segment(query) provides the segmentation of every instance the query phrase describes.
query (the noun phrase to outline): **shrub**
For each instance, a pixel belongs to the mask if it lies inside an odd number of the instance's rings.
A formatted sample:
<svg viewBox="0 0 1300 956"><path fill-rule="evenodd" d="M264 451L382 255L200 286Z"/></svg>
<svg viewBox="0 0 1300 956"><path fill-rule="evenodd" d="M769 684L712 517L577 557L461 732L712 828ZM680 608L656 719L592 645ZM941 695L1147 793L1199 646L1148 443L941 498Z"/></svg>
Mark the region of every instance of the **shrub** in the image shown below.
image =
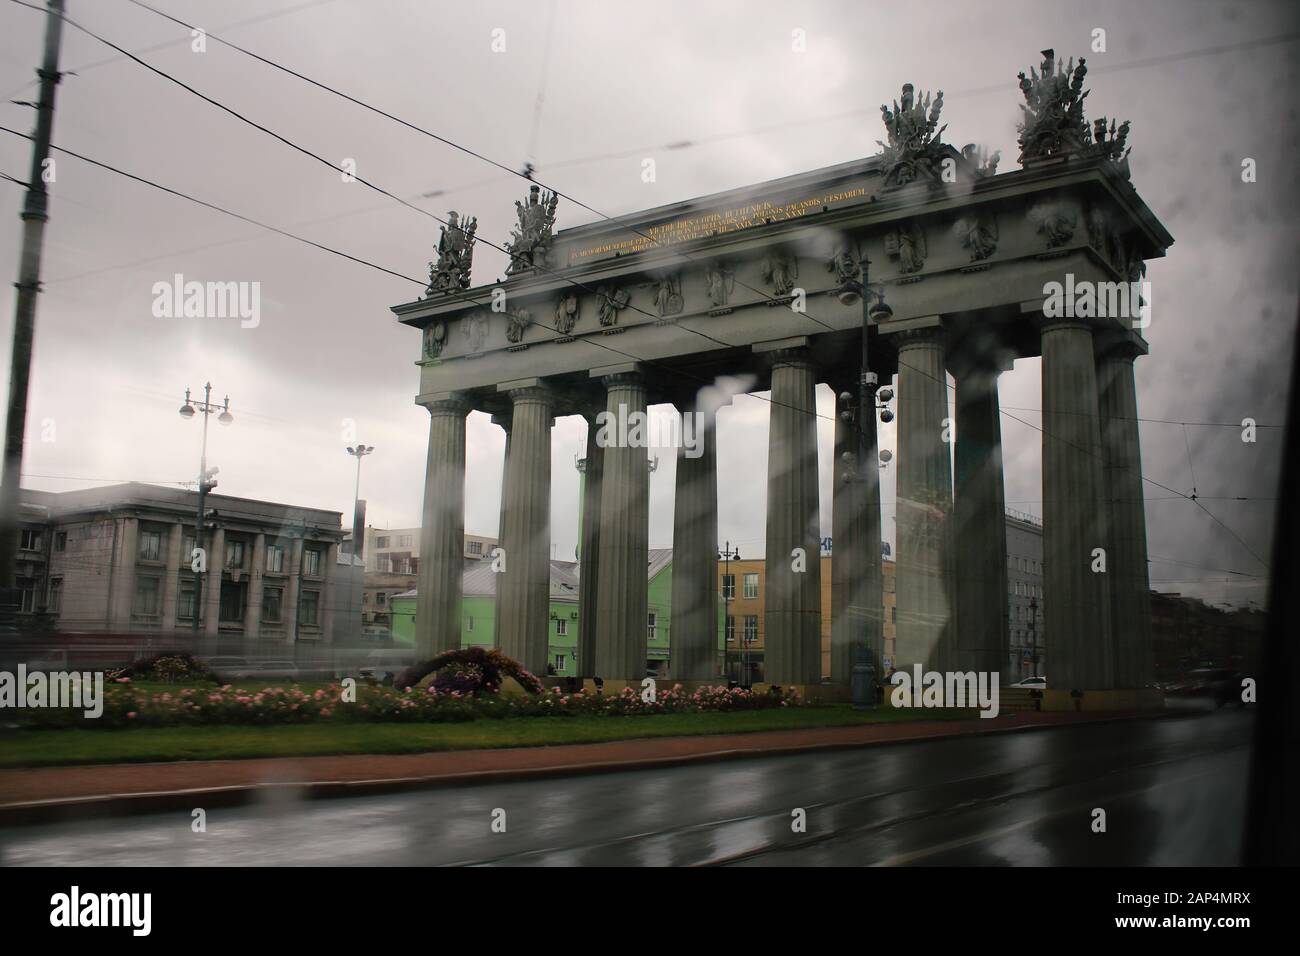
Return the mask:
<svg viewBox="0 0 1300 956"><path fill-rule="evenodd" d="M152 657L140 659L125 667L107 672L107 678L112 681L122 677L173 683L214 680L214 674L205 662L188 654L177 652L166 652Z"/></svg>
<svg viewBox="0 0 1300 956"><path fill-rule="evenodd" d="M541 681L516 661L496 649L487 649L475 646L446 652L430 660L407 669L393 681L396 688L416 687L431 674L435 675L431 685L439 691L455 691L476 696L497 694L505 677L513 678L526 692L539 695L544 689Z"/></svg>

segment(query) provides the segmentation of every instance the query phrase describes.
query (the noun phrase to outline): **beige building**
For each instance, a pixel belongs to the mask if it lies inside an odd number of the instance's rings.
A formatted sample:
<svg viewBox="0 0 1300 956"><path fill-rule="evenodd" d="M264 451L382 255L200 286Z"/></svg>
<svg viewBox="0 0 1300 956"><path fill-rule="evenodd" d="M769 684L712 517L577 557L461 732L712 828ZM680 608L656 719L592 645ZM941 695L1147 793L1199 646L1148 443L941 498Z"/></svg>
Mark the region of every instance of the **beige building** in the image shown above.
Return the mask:
<svg viewBox="0 0 1300 956"><path fill-rule="evenodd" d="M392 625L391 597L413 590L417 583L419 556L420 528L387 529L368 526L365 530L365 579L362 603L362 628L371 635L389 633ZM498 541L495 537L465 534L463 555L468 561L488 557Z"/></svg>
<svg viewBox="0 0 1300 956"><path fill-rule="evenodd" d="M23 491L24 530L20 540L20 586L27 627L48 626L63 632L90 632L184 634L194 629L197 589L190 557L195 549L196 492L138 483L66 492ZM206 565L198 611L199 631L210 649L233 653L248 651L250 644L319 644L336 642L357 627L351 558L339 556L341 513L209 493L205 505Z"/></svg>

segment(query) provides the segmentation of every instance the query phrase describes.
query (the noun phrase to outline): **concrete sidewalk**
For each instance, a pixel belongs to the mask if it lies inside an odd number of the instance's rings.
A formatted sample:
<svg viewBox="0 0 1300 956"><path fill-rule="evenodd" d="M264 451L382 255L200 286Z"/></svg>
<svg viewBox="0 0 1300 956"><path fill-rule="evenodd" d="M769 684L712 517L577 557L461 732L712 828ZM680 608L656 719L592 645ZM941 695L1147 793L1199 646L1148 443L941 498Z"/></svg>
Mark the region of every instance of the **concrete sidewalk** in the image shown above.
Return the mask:
<svg viewBox="0 0 1300 956"><path fill-rule="evenodd" d="M720 735L637 739L588 744L389 755L349 755L7 769L0 771L0 825L16 825L95 816L250 803L274 790L289 790L303 798L362 795L441 786L469 785L550 776L620 771L695 762L869 746L979 734L1017 732L1079 724L1166 716L1159 712L1115 712L1107 713L1014 713L991 719L924 721Z"/></svg>

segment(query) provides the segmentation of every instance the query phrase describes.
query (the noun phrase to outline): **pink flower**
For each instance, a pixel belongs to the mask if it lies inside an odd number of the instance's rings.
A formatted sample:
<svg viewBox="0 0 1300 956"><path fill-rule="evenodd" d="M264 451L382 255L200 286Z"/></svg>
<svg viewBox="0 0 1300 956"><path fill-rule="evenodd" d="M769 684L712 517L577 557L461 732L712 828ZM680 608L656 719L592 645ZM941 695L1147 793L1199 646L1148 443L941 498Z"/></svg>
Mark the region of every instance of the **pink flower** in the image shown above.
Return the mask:
<svg viewBox="0 0 1300 956"><path fill-rule="evenodd" d="M128 712L126 716L129 718L135 718L137 715L135 711L130 711L132 712Z"/></svg>

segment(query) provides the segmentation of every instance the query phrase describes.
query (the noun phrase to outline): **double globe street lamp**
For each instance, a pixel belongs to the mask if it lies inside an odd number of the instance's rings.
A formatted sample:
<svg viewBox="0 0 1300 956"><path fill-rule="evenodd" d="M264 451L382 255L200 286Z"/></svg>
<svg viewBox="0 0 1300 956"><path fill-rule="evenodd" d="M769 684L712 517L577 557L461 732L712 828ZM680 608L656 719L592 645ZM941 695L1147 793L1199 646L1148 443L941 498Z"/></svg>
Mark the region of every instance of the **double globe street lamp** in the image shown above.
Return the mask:
<svg viewBox="0 0 1300 956"><path fill-rule="evenodd" d="M195 583L192 622L192 633L197 637L199 630L203 588L203 576L206 572L207 558L204 531L205 501L207 493L218 485L215 476L220 469L214 468L209 470L206 463L206 449L208 430L208 417L216 413L218 422L224 426L232 424L234 419L230 412L230 400L228 394L220 405L211 402L211 383L205 383L203 400L192 399L189 387L185 392L185 401L178 411L182 418L190 421L197 414L203 414L203 426L195 533L195 550L190 556Z"/></svg>

